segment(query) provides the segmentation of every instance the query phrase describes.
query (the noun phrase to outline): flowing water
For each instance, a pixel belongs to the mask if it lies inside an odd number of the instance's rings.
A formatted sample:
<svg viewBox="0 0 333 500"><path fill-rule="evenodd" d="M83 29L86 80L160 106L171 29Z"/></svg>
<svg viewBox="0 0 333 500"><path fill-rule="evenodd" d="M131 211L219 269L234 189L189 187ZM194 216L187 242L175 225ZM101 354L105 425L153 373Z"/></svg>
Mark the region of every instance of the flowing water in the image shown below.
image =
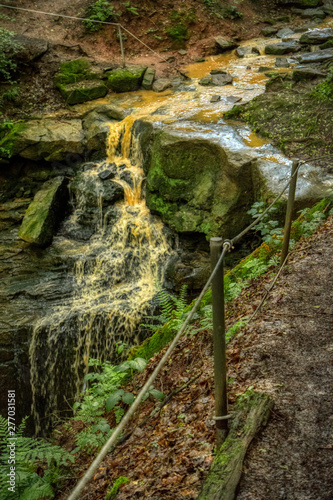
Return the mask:
<svg viewBox="0 0 333 500"><path fill-rule="evenodd" d="M149 311L156 289L157 282L163 282L164 269L172 251L163 230L163 222L150 214L141 192L141 187L144 176L142 169L139 151L135 139L131 137L132 118L128 117L121 123L111 126L108 141L108 163L115 171L114 182L123 187L125 199L103 211L104 184L98 176L107 167L104 162L82 173L80 181L83 195L76 198L76 208L69 222L74 228L80 217L87 210L84 186L88 184L95 187L96 204L98 208L94 234L86 245L82 257L76 261L74 268L75 292L74 298L68 303L60 306L51 315L44 318L38 323L34 331L30 351L33 398L33 411L37 433L51 424L50 415L63 406L60 401L65 397L69 399L68 405L72 404L71 398L82 389L82 377L86 371L89 358L108 359L115 349L115 344L119 341L134 345L138 343L137 330L142 316ZM116 151L121 141L121 153L117 156Z"/></svg>

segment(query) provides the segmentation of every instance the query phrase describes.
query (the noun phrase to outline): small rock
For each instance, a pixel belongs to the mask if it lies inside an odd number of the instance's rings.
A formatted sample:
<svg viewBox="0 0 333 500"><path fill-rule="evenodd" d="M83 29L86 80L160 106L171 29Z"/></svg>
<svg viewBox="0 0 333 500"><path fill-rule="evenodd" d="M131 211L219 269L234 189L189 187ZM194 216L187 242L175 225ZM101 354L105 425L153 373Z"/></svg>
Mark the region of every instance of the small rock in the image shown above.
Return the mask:
<svg viewBox="0 0 333 500"><path fill-rule="evenodd" d="M284 41L286 42L281 42L274 44L270 44L265 47L265 54L272 55L282 55L293 52L297 52L301 50L301 45L298 43L294 41Z"/></svg>
<svg viewBox="0 0 333 500"><path fill-rule="evenodd" d="M223 52L237 47L238 45L237 43L229 40L221 36L216 36L215 39L216 45L219 52Z"/></svg>
<svg viewBox="0 0 333 500"><path fill-rule="evenodd" d="M258 68L258 72L261 73L263 73L267 71L273 71L273 68L265 66L261 66Z"/></svg>
<svg viewBox="0 0 333 500"><path fill-rule="evenodd" d="M276 35L278 38L282 38L282 39L290 36L294 34L294 31L290 28L287 27L280 30L276 33Z"/></svg>
<svg viewBox="0 0 333 500"><path fill-rule="evenodd" d="M237 96L228 96L226 100L228 104L234 104L242 100L242 98Z"/></svg>
<svg viewBox="0 0 333 500"><path fill-rule="evenodd" d="M300 43L311 44L320 44L324 43L333 39L333 29L331 28L325 28L320 30L313 29L315 30L309 30L304 33L303 34L300 39Z"/></svg>
<svg viewBox="0 0 333 500"><path fill-rule="evenodd" d="M301 17L304 18L314 18L323 19L326 17L326 13L321 9L319 8L315 8L317 9L306 9L302 12Z"/></svg>
<svg viewBox="0 0 333 500"><path fill-rule="evenodd" d="M287 58L283 57L277 57L275 62L275 66L278 67L286 67L286 68L290 67L290 63L289 63Z"/></svg>
<svg viewBox="0 0 333 500"><path fill-rule="evenodd" d="M242 58L248 55L256 54L260 55L260 51L257 47L253 47L247 46L249 47L239 47L235 50L235 54L240 58Z"/></svg>
<svg viewBox="0 0 333 500"><path fill-rule="evenodd" d="M176 58L175 60L175 56L170 56L165 60L169 63L175 62Z"/></svg>
<svg viewBox="0 0 333 500"><path fill-rule="evenodd" d="M332 58L333 56L333 49L325 49L323 50L319 50L315 52L303 54L296 57L302 64L306 64L322 62Z"/></svg>
<svg viewBox="0 0 333 500"><path fill-rule="evenodd" d="M147 69L144 74L142 83L142 87L146 90L151 90L152 88L153 82L155 77L156 71L154 68L147 68Z"/></svg>
<svg viewBox="0 0 333 500"><path fill-rule="evenodd" d="M293 75L292 77L294 81L312 80L319 77L325 77L325 74L315 69L311 68L300 68L293 71Z"/></svg>
<svg viewBox="0 0 333 500"><path fill-rule="evenodd" d="M261 32L264 37L274 36L278 31L278 29L271 26L267 26L262 29Z"/></svg>
<svg viewBox="0 0 333 500"><path fill-rule="evenodd" d="M101 171L103 172L98 173L98 177L103 181L114 178L116 174L116 164L112 164L109 166L114 166L115 168L111 170L112 169L108 169Z"/></svg>
<svg viewBox="0 0 333 500"><path fill-rule="evenodd" d="M205 62L206 59L203 57L199 57L201 58L198 58L194 61L197 63Z"/></svg>
<svg viewBox="0 0 333 500"><path fill-rule="evenodd" d="M214 75L203 77L199 82L200 85L205 86L223 86L229 84L231 84L233 80L232 76L228 74L214 74Z"/></svg>
<svg viewBox="0 0 333 500"><path fill-rule="evenodd" d="M187 51L183 49L182 49L178 51L179 54L183 56L185 56L187 53Z"/></svg>
<svg viewBox="0 0 333 500"><path fill-rule="evenodd" d="M217 102L221 100L221 96L219 95L216 95L212 96L212 97L210 101L212 103Z"/></svg>
<svg viewBox="0 0 333 500"><path fill-rule="evenodd" d="M158 92L162 92L172 86L172 82L170 79L166 78L161 78L159 79L158 79L154 82L152 87L153 91Z"/></svg>
<svg viewBox="0 0 333 500"><path fill-rule="evenodd" d="M212 75L221 74L227 74L227 72L221 68L217 68L219 69L214 69L210 71L211 76Z"/></svg>

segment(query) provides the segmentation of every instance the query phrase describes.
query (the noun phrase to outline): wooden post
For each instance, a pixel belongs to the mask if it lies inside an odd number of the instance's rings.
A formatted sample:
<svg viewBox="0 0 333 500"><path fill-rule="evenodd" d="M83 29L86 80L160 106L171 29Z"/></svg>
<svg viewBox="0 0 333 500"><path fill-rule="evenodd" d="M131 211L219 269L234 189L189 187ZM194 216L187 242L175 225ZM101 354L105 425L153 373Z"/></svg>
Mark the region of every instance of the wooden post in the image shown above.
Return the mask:
<svg viewBox="0 0 333 500"><path fill-rule="evenodd" d="M118 26L119 34L119 38L121 51L122 63L122 67L125 68L125 57L123 43L123 39L122 35L121 28L122 27Z"/></svg>
<svg viewBox="0 0 333 500"><path fill-rule="evenodd" d="M227 405L226 368L225 335L224 295L223 261L212 281L213 326L214 369L215 393L215 407L216 429L216 435L217 449L219 449L225 438L227 433L228 425L227 419L221 419L221 417L227 417L228 412ZM211 269L214 269L218 261L222 251L223 241L221 237L216 237L210 239L211 265Z"/></svg>
<svg viewBox="0 0 333 500"><path fill-rule="evenodd" d="M295 195L297 180L297 169L299 162L295 160L292 163L292 169L291 174L292 178L289 187L289 191L286 212L285 224L283 236L283 241L280 262L280 266L282 265L288 253L291 227L292 219L292 215L294 207L294 203Z"/></svg>

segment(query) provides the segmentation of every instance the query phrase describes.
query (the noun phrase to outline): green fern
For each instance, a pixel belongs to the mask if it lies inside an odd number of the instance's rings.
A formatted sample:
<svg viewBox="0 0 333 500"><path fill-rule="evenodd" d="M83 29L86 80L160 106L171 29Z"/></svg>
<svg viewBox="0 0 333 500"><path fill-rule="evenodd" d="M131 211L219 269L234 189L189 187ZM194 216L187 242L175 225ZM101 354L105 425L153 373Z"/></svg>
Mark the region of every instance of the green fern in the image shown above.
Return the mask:
<svg viewBox="0 0 333 500"><path fill-rule="evenodd" d="M156 299L161 311L160 314L153 316L146 316L145 318L153 321L150 323L146 323L139 325L142 327L149 328L154 332L166 324L168 324L168 329L173 330L179 329L185 319L185 309L187 305L186 301L187 289L187 285L183 285L181 288L180 293L178 298L172 295L159 284L157 285L159 289Z"/></svg>
<svg viewBox="0 0 333 500"><path fill-rule="evenodd" d="M3 500L11 500L15 499L26 500L36 500L53 498L55 493L55 485L62 479L64 466L68 466L69 462L74 462L74 457L59 446L55 446L43 440L22 436L25 430L27 416L18 427L14 438L8 434L8 421L0 415L0 430L1 444L0 467L0 498ZM9 489L8 476L11 464L15 471L15 484L14 491ZM37 465L43 467L44 471L43 478L36 473ZM8 445L13 445L15 442L15 454L10 455L10 449ZM16 461L13 464L13 455Z"/></svg>

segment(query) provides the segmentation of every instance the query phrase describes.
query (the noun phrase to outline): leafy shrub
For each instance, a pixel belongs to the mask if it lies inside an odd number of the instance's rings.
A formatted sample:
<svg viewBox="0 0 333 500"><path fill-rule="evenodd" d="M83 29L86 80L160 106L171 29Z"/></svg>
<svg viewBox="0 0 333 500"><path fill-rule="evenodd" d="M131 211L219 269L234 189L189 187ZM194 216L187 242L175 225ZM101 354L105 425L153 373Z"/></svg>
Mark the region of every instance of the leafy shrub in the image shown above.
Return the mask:
<svg viewBox="0 0 333 500"><path fill-rule="evenodd" d="M65 466L74 462L74 456L60 447L52 445L46 441L22 436L26 426L26 417L16 430L15 440L9 435L7 419L0 416L0 430L1 444L0 467L0 496L2 500L11 500L18 497L22 500L38 500L41 498L48 499L54 497L56 487L64 476ZM12 491L7 490L9 486L8 481L10 454L10 450L9 446L15 441L15 497ZM43 476L37 474L37 467L43 468Z"/></svg>
<svg viewBox="0 0 333 500"><path fill-rule="evenodd" d="M139 326L149 328L154 332L167 323L168 323L168 329L174 331L179 329L185 319L187 285L183 285L178 298L168 292L159 285L159 291L157 295L156 300L161 310L160 315L150 316L146 316L146 319L151 319L153 323L143 324Z"/></svg>
<svg viewBox="0 0 333 500"><path fill-rule="evenodd" d="M114 11L114 7L110 3L109 1L105 0L97 0L95 3L89 6L86 12L86 16L85 17L90 19L85 21L85 26L88 31L93 32L97 31L101 29L103 25L99 23L93 22L94 20L101 21L105 22L111 19L115 21L117 20L118 14Z"/></svg>
<svg viewBox="0 0 333 500"><path fill-rule="evenodd" d="M0 99L0 106L2 106L7 102L15 103L16 100L20 93L18 88L14 86L13 86L1 94Z"/></svg>
<svg viewBox="0 0 333 500"><path fill-rule="evenodd" d="M222 16L227 19L240 19L244 16L243 15L240 11L239 12L235 6L230 6L232 7L227 7L222 10Z"/></svg>
<svg viewBox="0 0 333 500"><path fill-rule="evenodd" d="M253 230L260 231L262 238L265 243L279 243L281 239L282 235L282 228L278 227L279 223L277 220L273 220L270 218L272 213L278 210L278 206L273 206L260 222L255 226L254 226ZM263 213L265 209L265 202L255 202L247 213L251 215L255 219Z"/></svg>
<svg viewBox="0 0 333 500"><path fill-rule="evenodd" d="M332 65L329 69L328 75L324 81L318 84L312 92L312 96L320 101L333 101L333 67Z"/></svg>
<svg viewBox="0 0 333 500"><path fill-rule="evenodd" d="M17 64L15 60L15 56L23 46L14 39L15 33L0 27L0 79L4 80L11 81L13 74L17 68Z"/></svg>
<svg viewBox="0 0 333 500"><path fill-rule="evenodd" d="M73 451L83 450L90 453L101 448L113 432L107 420L104 416L106 412L113 411L115 415L117 424L120 421L125 411L120 404L131 405L135 398L133 393L124 391L121 387L136 371L142 372L146 365L146 361L141 358L135 358L114 366L107 362L103 363L98 360L92 358L89 362L89 366L94 367L94 372L89 373L85 376L85 380L90 386L82 396L81 401L75 403L73 407L75 416L73 420L79 420L85 424L84 429L76 435L76 440L77 448ZM151 395L159 399L164 396L161 392L151 386L144 398L145 400Z"/></svg>

